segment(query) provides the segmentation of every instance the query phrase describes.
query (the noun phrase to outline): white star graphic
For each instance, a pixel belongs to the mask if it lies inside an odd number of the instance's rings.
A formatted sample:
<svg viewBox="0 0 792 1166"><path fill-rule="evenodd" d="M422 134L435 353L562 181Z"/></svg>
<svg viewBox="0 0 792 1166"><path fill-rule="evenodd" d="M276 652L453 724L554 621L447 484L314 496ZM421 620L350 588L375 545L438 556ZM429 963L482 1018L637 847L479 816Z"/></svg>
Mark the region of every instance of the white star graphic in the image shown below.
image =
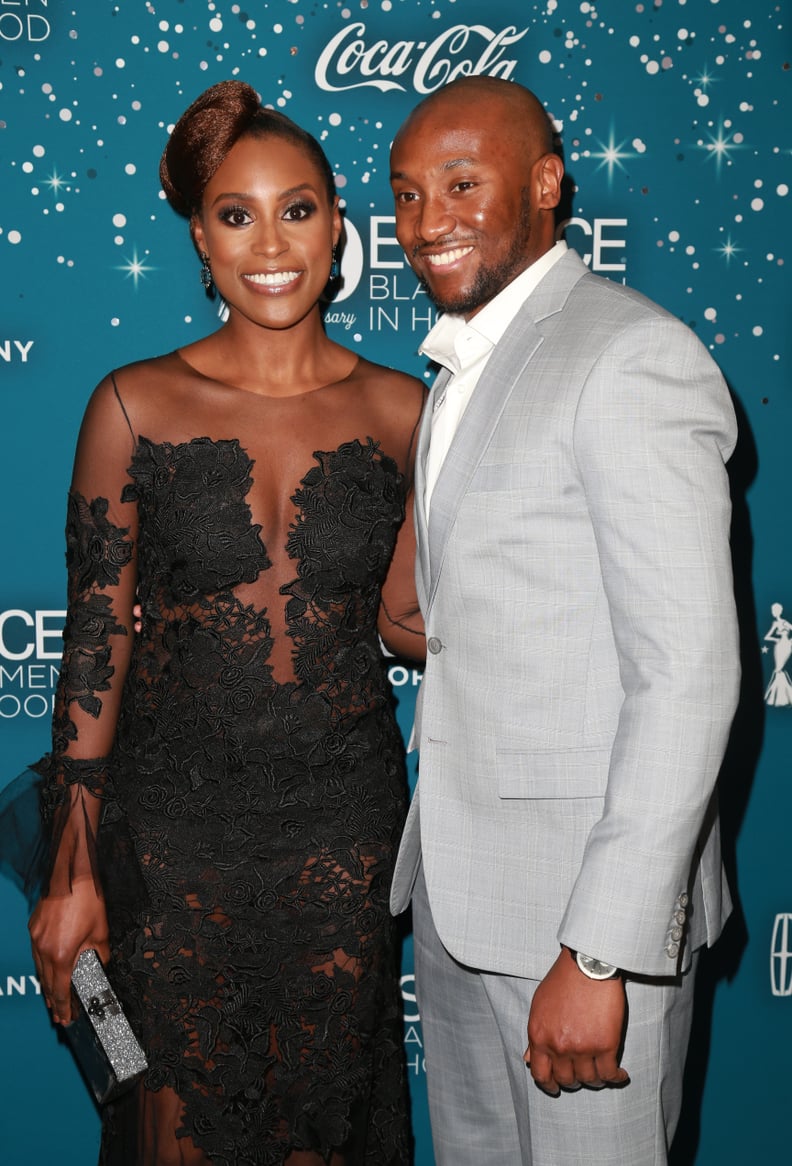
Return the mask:
<svg viewBox="0 0 792 1166"><path fill-rule="evenodd" d="M135 247L131 260L125 256L126 263L117 267L116 270L125 272L128 278L132 278L136 290L138 286L139 279L145 278L146 273L157 269L152 266L146 265L143 260L139 258Z"/></svg>
<svg viewBox="0 0 792 1166"><path fill-rule="evenodd" d="M714 77L708 70L708 66L705 64L700 74L696 77L691 78L692 82L703 90L706 91L708 85L719 82L719 78Z"/></svg>
<svg viewBox="0 0 792 1166"><path fill-rule="evenodd" d="M724 130L722 122L718 128L716 133L708 132L709 141L700 140L696 143L697 149L706 150L709 158L714 158L717 171L720 176L721 167L724 160L729 164L731 163L731 152L740 148L739 144L732 141L732 135Z"/></svg>
<svg viewBox="0 0 792 1166"><path fill-rule="evenodd" d="M597 152L593 151L588 152L590 157L602 159L597 169L607 168L609 182L612 181L614 168L618 167L622 170L626 170L621 161L636 156L635 152L624 149L625 141L616 145L612 129L607 145L598 141L601 150Z"/></svg>
<svg viewBox="0 0 792 1166"><path fill-rule="evenodd" d="M729 235L726 239L719 247L713 249L722 255L728 264L733 256L743 250L732 241Z"/></svg>
<svg viewBox="0 0 792 1166"><path fill-rule="evenodd" d="M44 185L49 186L54 196L60 192L61 187L65 185L63 177L58 174L54 169L50 177L44 180Z"/></svg>

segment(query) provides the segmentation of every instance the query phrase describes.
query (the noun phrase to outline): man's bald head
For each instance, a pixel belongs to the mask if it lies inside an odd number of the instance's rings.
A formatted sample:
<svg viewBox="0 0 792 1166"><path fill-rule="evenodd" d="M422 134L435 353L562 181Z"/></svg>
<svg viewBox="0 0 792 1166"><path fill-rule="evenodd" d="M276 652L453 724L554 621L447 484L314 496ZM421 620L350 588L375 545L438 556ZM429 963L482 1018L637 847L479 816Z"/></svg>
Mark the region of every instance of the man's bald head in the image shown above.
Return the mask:
<svg viewBox="0 0 792 1166"><path fill-rule="evenodd" d="M554 149L554 132L548 115L535 95L523 87L494 77L472 76L453 81L424 99L412 112L395 136L391 152L391 180L396 206L396 234L412 266L441 310L471 316L554 245L555 211L560 198L563 163Z"/></svg>
<svg viewBox="0 0 792 1166"><path fill-rule="evenodd" d="M407 117L394 139L394 146L403 134L414 128L426 117L446 113L453 117L461 117L467 109L472 117L480 117L485 111L498 119L516 142L521 142L527 157L532 161L544 154L556 152L555 132L550 118L541 102L532 91L519 84L491 76L475 75L456 79L423 99Z"/></svg>

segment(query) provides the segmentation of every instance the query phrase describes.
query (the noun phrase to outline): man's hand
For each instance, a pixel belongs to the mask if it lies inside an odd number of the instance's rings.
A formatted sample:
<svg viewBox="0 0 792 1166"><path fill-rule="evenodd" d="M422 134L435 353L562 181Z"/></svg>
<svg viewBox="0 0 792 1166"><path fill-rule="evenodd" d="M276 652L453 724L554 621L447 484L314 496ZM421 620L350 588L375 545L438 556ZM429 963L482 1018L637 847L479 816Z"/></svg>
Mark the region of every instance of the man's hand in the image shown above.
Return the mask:
<svg viewBox="0 0 792 1166"><path fill-rule="evenodd" d="M591 980L580 971L570 950L562 947L561 954L535 992L528 1021L528 1046L524 1058L536 1083L549 1094L557 1095L561 1088L570 1089L583 1085L595 1088L626 1083L629 1079L627 1071L619 1066L618 1059L626 1021L626 995L621 977L603 981Z"/></svg>

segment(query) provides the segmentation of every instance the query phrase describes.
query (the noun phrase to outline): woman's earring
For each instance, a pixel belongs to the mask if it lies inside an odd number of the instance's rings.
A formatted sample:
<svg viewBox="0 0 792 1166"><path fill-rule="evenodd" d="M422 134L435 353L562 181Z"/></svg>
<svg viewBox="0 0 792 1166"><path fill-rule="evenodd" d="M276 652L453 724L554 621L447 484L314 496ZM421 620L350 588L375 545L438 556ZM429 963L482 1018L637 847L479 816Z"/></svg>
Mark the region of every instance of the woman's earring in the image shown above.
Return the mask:
<svg viewBox="0 0 792 1166"><path fill-rule="evenodd" d="M338 279L340 275L340 265L337 258L336 247L334 244L332 251L332 258L329 279L334 280Z"/></svg>
<svg viewBox="0 0 792 1166"><path fill-rule="evenodd" d="M213 278L208 254L200 252L201 263L200 280L206 292L210 294L213 290Z"/></svg>

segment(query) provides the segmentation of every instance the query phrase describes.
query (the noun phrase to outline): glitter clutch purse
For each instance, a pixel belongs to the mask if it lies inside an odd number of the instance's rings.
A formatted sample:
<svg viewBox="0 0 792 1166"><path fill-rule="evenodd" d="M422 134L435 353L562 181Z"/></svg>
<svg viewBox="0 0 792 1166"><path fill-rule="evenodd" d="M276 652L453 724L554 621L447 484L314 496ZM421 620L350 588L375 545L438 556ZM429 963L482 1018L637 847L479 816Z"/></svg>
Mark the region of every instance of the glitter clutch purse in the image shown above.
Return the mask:
<svg viewBox="0 0 792 1166"><path fill-rule="evenodd" d="M81 953L72 975L72 983L75 1018L64 1030L76 1059L99 1104L104 1104L135 1084L147 1067L145 1055L132 1030L95 951L91 949Z"/></svg>

